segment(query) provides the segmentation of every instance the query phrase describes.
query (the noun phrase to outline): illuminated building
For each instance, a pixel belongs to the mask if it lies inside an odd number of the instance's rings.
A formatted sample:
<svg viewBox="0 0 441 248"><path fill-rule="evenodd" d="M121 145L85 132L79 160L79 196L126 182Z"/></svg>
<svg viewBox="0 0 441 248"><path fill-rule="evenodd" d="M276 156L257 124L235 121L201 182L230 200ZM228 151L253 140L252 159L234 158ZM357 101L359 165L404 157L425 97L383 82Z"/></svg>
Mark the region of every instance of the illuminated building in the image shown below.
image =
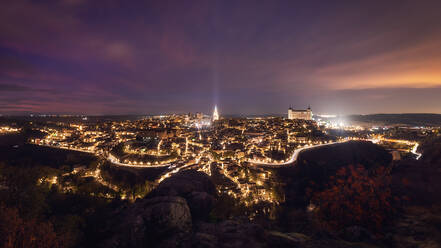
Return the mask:
<svg viewBox="0 0 441 248"><path fill-rule="evenodd" d="M215 121L219 120L219 116L217 108L217 106L215 106L213 114L213 121Z"/></svg>
<svg viewBox="0 0 441 248"><path fill-rule="evenodd" d="M288 119L292 120L295 119L312 120L312 111L310 107L307 108L309 109L303 110L295 110L290 107L288 110Z"/></svg>

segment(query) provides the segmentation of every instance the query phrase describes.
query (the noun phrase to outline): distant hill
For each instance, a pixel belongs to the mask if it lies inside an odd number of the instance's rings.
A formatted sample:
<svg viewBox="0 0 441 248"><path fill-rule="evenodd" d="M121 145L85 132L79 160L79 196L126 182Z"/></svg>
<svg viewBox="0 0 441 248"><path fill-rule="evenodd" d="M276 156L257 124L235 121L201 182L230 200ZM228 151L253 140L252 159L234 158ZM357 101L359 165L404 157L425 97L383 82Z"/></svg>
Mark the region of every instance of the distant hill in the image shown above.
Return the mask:
<svg viewBox="0 0 441 248"><path fill-rule="evenodd" d="M347 121L373 124L394 125L419 126L441 126L441 114L414 114L411 113L407 114L382 114L360 115L351 115L346 117Z"/></svg>

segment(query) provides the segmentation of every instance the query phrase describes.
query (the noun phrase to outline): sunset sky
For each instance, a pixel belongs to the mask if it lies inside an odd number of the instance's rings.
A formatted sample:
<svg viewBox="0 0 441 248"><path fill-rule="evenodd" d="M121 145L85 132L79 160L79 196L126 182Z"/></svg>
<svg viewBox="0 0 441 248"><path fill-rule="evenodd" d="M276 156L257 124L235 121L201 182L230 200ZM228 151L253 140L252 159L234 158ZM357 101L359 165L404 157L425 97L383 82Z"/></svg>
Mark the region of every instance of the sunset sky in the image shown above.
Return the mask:
<svg viewBox="0 0 441 248"><path fill-rule="evenodd" d="M290 105L296 108L305 108L310 105L315 113L343 114L392 113L441 113L441 1L328 1L209 1L150 1L82 0L38 1L4 0L0 9L0 114L42 113L109 114L144 114L201 112L210 113L216 103L222 114L258 114L285 113Z"/></svg>

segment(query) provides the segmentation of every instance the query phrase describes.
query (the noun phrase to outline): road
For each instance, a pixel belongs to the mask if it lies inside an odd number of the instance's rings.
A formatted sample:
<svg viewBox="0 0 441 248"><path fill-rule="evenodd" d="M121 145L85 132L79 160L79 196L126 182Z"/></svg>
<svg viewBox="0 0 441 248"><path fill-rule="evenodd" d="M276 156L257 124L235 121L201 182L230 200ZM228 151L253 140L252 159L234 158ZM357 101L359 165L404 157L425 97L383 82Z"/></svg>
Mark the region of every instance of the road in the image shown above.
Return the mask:
<svg viewBox="0 0 441 248"><path fill-rule="evenodd" d="M411 151L412 153L416 155L416 160L420 160L419 159L422 155L422 153L417 152L417 151L419 144L420 143L416 143Z"/></svg>
<svg viewBox="0 0 441 248"><path fill-rule="evenodd" d="M352 140L353 139L346 139L344 140L330 143L313 145L314 146L307 146L295 149L293 154L289 160L285 162L267 162L255 160L247 160L247 162L252 163L256 165L275 166L277 167L280 166L288 165L293 163L297 160L300 153L305 150L319 147L324 146L342 143ZM115 165L128 167L135 168L154 168L167 167L171 165L171 163L161 164L146 165L136 164L128 164L119 162L115 157L110 154L106 158L107 160ZM420 143L415 142L411 142L406 140L382 139L384 141L403 143L409 144L413 144L414 146L411 151L415 155L417 160L423 155L417 152L417 149ZM61 147L46 145L41 145L46 147L58 148L83 152L90 153L98 155L96 152L92 151L73 148ZM370 139L366 141L370 141L376 143L380 140Z"/></svg>
<svg viewBox="0 0 441 248"><path fill-rule="evenodd" d="M305 150L319 147L342 143L349 141L352 141L350 139L346 140L323 144L319 144L315 145L302 147L297 149L295 149L293 154L289 160L285 162L268 162L253 160L246 161L257 165L276 166L281 166L288 165L293 163L297 160L300 153L301 152Z"/></svg>
<svg viewBox="0 0 441 248"><path fill-rule="evenodd" d="M246 161L257 165L276 166L281 166L288 165L294 163L297 159L300 153L301 152L305 150L315 148L317 147L330 145L342 143L353 140L351 139L344 139L346 140L331 143L321 144L310 146L308 146L296 149L291 157L288 161L284 162L268 162L253 160ZM414 145L411 151L409 151L415 155L417 160L423 155L421 153L417 152L417 149L419 145L419 143L405 140L387 139L380 139L383 141L395 142L400 143L405 143L410 145ZM372 139L368 139L365 141L369 141L374 143L378 143L379 140Z"/></svg>
<svg viewBox="0 0 441 248"><path fill-rule="evenodd" d="M382 139L371 139L370 141L374 143L378 143L380 141L392 142L399 143L403 143L409 145L413 145L413 148L409 151L412 153L415 155L416 155L416 160L418 160L421 158L422 154L422 153L417 152L418 146L419 148L419 143L417 142L410 141L406 140L390 139L384 138L380 138Z"/></svg>
<svg viewBox="0 0 441 248"><path fill-rule="evenodd" d="M137 165L122 163L118 162L118 161L115 157L110 154L106 157L105 157L108 161L118 166L132 167L135 168L153 168L166 167L171 165L171 163L162 164L144 165ZM40 144L33 144L35 145L47 147L52 148L62 149L66 150L82 152L92 154L99 156L100 152L83 149L73 148L69 147L55 146Z"/></svg>
<svg viewBox="0 0 441 248"><path fill-rule="evenodd" d="M109 153L108 157L107 155L107 160L113 164L118 166L122 166L136 168L153 168L166 167L171 165L171 163L161 164L146 165L132 164L120 163L114 156Z"/></svg>
<svg viewBox="0 0 441 248"><path fill-rule="evenodd" d="M53 146L49 145L41 144L30 143L30 144L40 146L52 148L61 149L67 150L80 152L92 154L96 154L96 152L88 150L75 148L66 147L58 146Z"/></svg>

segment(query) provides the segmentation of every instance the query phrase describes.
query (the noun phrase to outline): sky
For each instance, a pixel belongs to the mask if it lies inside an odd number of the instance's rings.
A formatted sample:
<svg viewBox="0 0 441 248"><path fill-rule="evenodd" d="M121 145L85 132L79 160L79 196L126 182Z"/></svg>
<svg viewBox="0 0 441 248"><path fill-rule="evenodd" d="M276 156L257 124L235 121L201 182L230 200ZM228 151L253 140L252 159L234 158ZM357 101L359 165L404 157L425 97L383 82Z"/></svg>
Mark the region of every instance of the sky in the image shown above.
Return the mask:
<svg viewBox="0 0 441 248"><path fill-rule="evenodd" d="M0 114L50 113L99 115L112 114L153 114L199 112L210 113L216 104L221 114L278 114L287 112L288 107L303 109L310 105L314 113L332 114L407 113L441 113L441 0L402 1L313 1L248 1L212 0L191 1L62 0L44 1L4 0L0 9Z"/></svg>

